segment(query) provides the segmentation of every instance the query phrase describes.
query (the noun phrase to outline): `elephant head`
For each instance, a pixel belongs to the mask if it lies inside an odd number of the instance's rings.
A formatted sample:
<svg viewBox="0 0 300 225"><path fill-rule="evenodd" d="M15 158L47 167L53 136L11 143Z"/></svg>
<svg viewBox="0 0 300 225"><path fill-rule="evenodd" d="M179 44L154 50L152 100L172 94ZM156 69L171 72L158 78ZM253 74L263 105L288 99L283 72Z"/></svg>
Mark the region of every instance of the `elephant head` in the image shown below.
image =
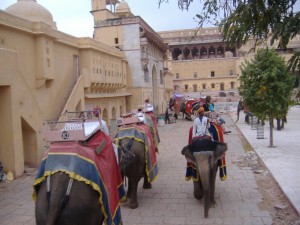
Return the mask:
<svg viewBox="0 0 300 225"><path fill-rule="evenodd" d="M129 182L127 193L127 198L129 201L129 207L133 209L138 208L137 192L138 184L142 177L144 181L143 188L145 189L149 189L153 186L148 182L148 178L146 172L146 163L145 154L146 150L145 148L145 144L133 138L127 137L121 139L120 139L118 144L121 151L121 155L124 155L124 157L120 159L120 169L122 170L122 174L128 178L128 184Z"/></svg>
<svg viewBox="0 0 300 225"><path fill-rule="evenodd" d="M197 167L200 177L200 182L194 182L194 194L196 198L201 198L204 194L204 213L206 219L208 216L208 212L210 207L217 206L214 198L215 184L216 175L217 169L217 161L222 158L222 157L227 150L227 145L228 144L210 140L212 139L201 139L197 138L192 141L192 143L186 146L182 149L181 153L186 157L187 161L192 162Z"/></svg>

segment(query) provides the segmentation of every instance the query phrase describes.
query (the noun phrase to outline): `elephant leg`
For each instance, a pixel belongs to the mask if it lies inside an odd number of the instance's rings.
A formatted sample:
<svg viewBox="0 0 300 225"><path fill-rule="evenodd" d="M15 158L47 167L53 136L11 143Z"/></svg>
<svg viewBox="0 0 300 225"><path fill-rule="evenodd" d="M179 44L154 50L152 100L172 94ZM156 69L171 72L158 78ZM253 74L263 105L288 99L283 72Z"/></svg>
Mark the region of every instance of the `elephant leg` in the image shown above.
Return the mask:
<svg viewBox="0 0 300 225"><path fill-rule="evenodd" d="M152 188L152 184L148 181L148 178L146 172L144 175L144 179L143 188L146 189L151 189Z"/></svg>
<svg viewBox="0 0 300 225"><path fill-rule="evenodd" d="M134 209L138 207L137 197L137 193L138 181L134 179L130 178L128 179L129 181L129 185L127 195L128 200L129 198L129 207L132 209Z"/></svg>
<svg viewBox="0 0 300 225"><path fill-rule="evenodd" d="M202 199L203 195L203 189L201 181L200 180L198 181L193 181L194 189L194 197L199 200Z"/></svg>

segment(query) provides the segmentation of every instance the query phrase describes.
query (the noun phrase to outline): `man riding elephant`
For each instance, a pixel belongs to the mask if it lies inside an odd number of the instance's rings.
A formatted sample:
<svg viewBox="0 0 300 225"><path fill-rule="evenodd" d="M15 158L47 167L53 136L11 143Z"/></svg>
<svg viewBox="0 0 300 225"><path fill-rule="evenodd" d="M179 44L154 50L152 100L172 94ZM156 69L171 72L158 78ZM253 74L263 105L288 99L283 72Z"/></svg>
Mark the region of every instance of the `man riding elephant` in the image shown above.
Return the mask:
<svg viewBox="0 0 300 225"><path fill-rule="evenodd" d="M187 158L186 180L193 180L195 198L200 199L205 195L205 217L208 217L208 209L216 205L214 197L216 174L219 166L220 176L221 180L225 180L227 178L226 171L226 166L224 154L227 149L227 145L223 141L223 130L221 126L216 123L210 121L205 115L205 111L203 107L200 107L197 111L199 114L195 120L193 125L190 129L188 145L183 148L181 153Z"/></svg>

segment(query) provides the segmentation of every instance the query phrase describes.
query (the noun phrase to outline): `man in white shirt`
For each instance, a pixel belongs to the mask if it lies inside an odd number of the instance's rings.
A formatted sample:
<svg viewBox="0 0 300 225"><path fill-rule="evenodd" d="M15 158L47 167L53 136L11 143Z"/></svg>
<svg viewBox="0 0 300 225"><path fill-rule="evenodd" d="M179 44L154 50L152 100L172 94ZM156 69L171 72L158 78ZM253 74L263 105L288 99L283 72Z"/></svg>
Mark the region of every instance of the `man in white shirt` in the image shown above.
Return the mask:
<svg viewBox="0 0 300 225"><path fill-rule="evenodd" d="M197 137L210 136L210 134L208 130L210 125L209 120L204 114L204 109L205 108L201 107L196 111L198 112L198 116L196 117L194 121L193 126L192 138Z"/></svg>

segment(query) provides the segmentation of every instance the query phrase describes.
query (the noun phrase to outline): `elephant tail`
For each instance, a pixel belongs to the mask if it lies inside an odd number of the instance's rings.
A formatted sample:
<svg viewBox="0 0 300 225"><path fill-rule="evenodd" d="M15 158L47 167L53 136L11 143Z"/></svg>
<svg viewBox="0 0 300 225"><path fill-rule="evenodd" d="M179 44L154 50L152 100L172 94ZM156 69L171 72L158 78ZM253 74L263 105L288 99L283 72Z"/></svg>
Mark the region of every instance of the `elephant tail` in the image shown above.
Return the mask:
<svg viewBox="0 0 300 225"><path fill-rule="evenodd" d="M134 162L135 156L131 151L132 143L133 145L134 138L125 138L127 139L122 139L120 143L119 144L121 151L120 151L121 153L119 166L121 171L124 171L126 167L130 164Z"/></svg>
<svg viewBox="0 0 300 225"><path fill-rule="evenodd" d="M46 225L55 225L63 210L67 204L69 200L69 197L71 189L73 182L73 178L69 178L67 189L64 196L61 196L65 193L63 192L61 192L57 195L51 195L50 184L50 176L48 176L47 180L47 184L49 181L49 190L47 186L47 194L48 208L49 208L47 221ZM60 183L60 185L65 183L65 180L64 182ZM67 175L66 175L67 177L69 176ZM64 180L66 179L64 178L63 178Z"/></svg>

